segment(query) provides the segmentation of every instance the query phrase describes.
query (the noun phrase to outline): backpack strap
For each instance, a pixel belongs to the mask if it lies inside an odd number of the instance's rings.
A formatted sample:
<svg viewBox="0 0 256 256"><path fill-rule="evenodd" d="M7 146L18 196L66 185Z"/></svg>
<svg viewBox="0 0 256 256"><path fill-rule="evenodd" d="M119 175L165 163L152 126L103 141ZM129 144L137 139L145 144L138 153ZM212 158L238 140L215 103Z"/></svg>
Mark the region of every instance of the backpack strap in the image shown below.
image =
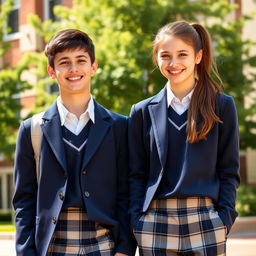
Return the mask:
<svg viewBox="0 0 256 256"><path fill-rule="evenodd" d="M32 145L34 152L34 156L36 163L36 170L37 182L39 182L40 170L40 152L42 136L42 130L40 125L41 125L43 121L42 117L43 117L44 112L42 112L32 116L31 123L31 139Z"/></svg>

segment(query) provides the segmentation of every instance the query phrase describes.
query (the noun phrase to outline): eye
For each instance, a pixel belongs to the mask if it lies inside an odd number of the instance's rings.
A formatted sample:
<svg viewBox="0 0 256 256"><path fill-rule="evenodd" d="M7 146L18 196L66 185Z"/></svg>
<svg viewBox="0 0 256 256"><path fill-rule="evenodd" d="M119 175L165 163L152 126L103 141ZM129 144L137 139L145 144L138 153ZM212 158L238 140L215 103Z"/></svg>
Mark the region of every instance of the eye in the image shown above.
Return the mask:
<svg viewBox="0 0 256 256"><path fill-rule="evenodd" d="M67 65L68 63L68 61L63 61L58 64L60 65Z"/></svg>
<svg viewBox="0 0 256 256"><path fill-rule="evenodd" d="M163 59L167 59L170 58L170 55L166 54L162 54L160 57Z"/></svg>
<svg viewBox="0 0 256 256"><path fill-rule="evenodd" d="M179 56L182 57L188 56L188 54L184 53L180 53Z"/></svg>
<svg viewBox="0 0 256 256"><path fill-rule="evenodd" d="M78 62L81 63L85 63L88 62L84 59L79 59Z"/></svg>

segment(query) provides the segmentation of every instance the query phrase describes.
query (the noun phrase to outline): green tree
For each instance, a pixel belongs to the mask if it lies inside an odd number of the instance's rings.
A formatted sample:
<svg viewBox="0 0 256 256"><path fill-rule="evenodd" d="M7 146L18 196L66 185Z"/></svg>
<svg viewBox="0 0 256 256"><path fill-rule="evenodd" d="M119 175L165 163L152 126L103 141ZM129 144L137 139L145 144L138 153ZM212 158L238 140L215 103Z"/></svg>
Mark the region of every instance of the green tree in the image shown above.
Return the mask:
<svg viewBox="0 0 256 256"><path fill-rule="evenodd" d="M10 28L7 26L6 21L8 20L8 16L11 11L14 4L14 0L7 0L2 3L4 4L0 4L0 56L1 56L6 52L9 47L9 43L5 42L4 39L4 35L9 33L10 32Z"/></svg>
<svg viewBox="0 0 256 256"><path fill-rule="evenodd" d="M27 85L26 81L22 81L20 78L20 74L19 70L15 69L4 69L0 71L0 121L1 119L0 126L0 152L4 153L8 158L11 158L14 151L15 143L16 133L17 127L18 129L20 119L19 114L21 107L18 97L18 94L23 91Z"/></svg>
<svg viewBox="0 0 256 256"><path fill-rule="evenodd" d="M9 67L5 67L0 70L0 135L0 152L5 154L9 158L11 158L14 151L16 135L16 131L19 125L20 118L19 115L21 108L18 95L25 89L27 88L27 82L22 80L21 77L22 70L18 66L14 68ZM4 35L11 31L6 25L6 21L14 3L14 0L6 0L0 7L0 56L4 55L10 46L8 42L4 41Z"/></svg>
<svg viewBox="0 0 256 256"><path fill-rule="evenodd" d="M153 65L151 59L151 43L154 35L161 26L169 22L182 19L202 22L208 27L214 39L218 66L225 86L224 91L234 96L239 113L241 137L241 147L251 146L256 147L255 135L251 132L256 123L251 121L251 117L255 109L255 104L244 110L244 96L253 91L252 83L255 79L255 74L251 74L250 78L244 73L245 67L255 66L255 57L250 57L248 50L252 43L242 39L240 32L248 17L244 17L240 20L227 22L226 16L237 6L231 4L226 0L200 0L196 1L182 0L128 0L118 0L114 6L111 0L73 0L73 7L70 9L63 6L56 6L54 12L60 21L50 21L43 22L36 16L30 17L31 22L46 41L58 30L69 27L84 30L93 38L96 46L96 57L100 64L98 73L93 80L93 93L97 100L110 109L127 115L132 104L159 91L165 83L164 79Z"/></svg>
<svg viewBox="0 0 256 256"><path fill-rule="evenodd" d="M224 26L220 23L213 26L209 29L214 36L216 48L217 56L216 56L218 68L224 83L224 91L233 96L236 102L239 119L240 137L240 147L244 149L249 146L255 148L256 148L256 136L253 132L256 127L256 123L252 118L256 111L256 100L255 96L253 97L255 90L255 86L253 86L256 80L256 72L251 68L256 67L256 56L250 56L250 48L256 43L251 41L243 39L241 32L245 23L250 17L245 17ZM245 97L250 95L252 103L249 107L245 105Z"/></svg>

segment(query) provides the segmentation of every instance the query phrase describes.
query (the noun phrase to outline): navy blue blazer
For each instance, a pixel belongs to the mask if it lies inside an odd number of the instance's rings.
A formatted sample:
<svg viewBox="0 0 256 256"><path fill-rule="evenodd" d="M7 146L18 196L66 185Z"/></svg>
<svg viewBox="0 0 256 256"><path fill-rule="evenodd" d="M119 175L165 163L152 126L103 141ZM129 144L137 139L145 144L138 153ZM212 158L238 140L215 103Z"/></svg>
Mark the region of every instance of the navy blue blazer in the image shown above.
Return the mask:
<svg viewBox="0 0 256 256"><path fill-rule="evenodd" d="M43 117L44 121L41 126L43 134L41 147L40 162L40 182L37 186L36 169L36 165L31 141L30 128L31 118L21 123L16 147L15 166L15 191L13 200L13 204L16 211L16 248L18 256L42 256L46 255L47 249L55 228L58 217L62 208L63 202L63 194L65 195L67 183L67 167L64 149L60 119L56 103L56 101L45 113ZM87 172L83 176L86 188L87 196L85 199L87 212L89 219L97 221L112 227L114 232L116 245L116 251L130 255L134 254L135 247L129 226L128 209L129 200L128 181L127 146L127 118L112 112L106 109L95 102L95 124L91 124L86 153L83 161L82 170Z"/></svg>
<svg viewBox="0 0 256 256"><path fill-rule="evenodd" d="M178 183L173 192L173 197L184 198L191 196L207 196L213 199L217 210L223 223L230 229L237 215L235 208L236 190L240 182L239 169L239 143L237 115L234 103L233 98L224 94L218 94L216 101L216 113L224 123L216 123L207 136L207 139L194 143L186 143L185 158L181 176ZM163 174L167 157L168 145L168 139L167 119L167 105L166 86L156 95L140 102L134 105L131 110L128 129L130 176L130 210L132 227L134 227L142 213L146 212L150 204L161 181Z"/></svg>

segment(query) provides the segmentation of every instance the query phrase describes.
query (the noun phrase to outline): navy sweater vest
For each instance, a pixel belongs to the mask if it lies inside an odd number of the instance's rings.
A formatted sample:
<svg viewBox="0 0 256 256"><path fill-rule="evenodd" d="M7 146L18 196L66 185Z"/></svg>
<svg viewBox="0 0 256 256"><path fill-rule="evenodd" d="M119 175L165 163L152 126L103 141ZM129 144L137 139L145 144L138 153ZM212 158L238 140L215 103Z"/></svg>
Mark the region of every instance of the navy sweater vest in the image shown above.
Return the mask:
<svg viewBox="0 0 256 256"><path fill-rule="evenodd" d="M83 129L78 135L75 135L64 126L62 127L62 131L65 150L67 162L68 174L67 186L65 198L63 206L64 208L71 207L78 207L85 208L82 196L83 196L80 177L81 175L82 162L85 154L87 141L91 122L90 120Z"/></svg>
<svg viewBox="0 0 256 256"><path fill-rule="evenodd" d="M175 193L175 188L179 180L181 175L184 162L185 153L186 147L186 139L187 135L186 131L187 117L187 111L186 111L180 115L176 113L174 109L169 105L168 112L168 150L166 163L163 176L155 196L157 198L171 198L173 193ZM175 197L178 195L176 193Z"/></svg>

